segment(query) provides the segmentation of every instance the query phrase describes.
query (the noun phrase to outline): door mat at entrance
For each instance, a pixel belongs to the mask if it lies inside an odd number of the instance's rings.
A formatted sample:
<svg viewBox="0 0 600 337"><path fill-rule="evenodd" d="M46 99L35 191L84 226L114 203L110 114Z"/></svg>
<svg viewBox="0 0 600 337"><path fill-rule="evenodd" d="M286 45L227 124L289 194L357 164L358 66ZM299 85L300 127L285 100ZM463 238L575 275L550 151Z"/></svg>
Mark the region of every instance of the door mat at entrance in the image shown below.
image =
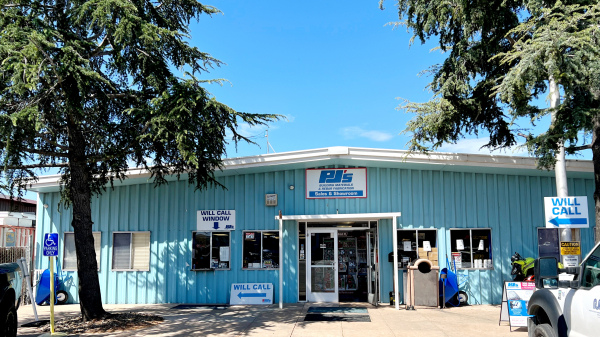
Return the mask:
<svg viewBox="0 0 600 337"><path fill-rule="evenodd" d="M170 308L173 309L194 309L215 310L222 310L227 309L228 305L212 305L192 304L183 304Z"/></svg>
<svg viewBox="0 0 600 337"><path fill-rule="evenodd" d="M347 307L309 307L308 312L309 313L343 313L364 314L368 314L367 308Z"/></svg>
<svg viewBox="0 0 600 337"><path fill-rule="evenodd" d="M315 321L313 322L322 321L332 321L355 322L370 322L370 315L342 314L307 314L304 319L305 322L310 321Z"/></svg>

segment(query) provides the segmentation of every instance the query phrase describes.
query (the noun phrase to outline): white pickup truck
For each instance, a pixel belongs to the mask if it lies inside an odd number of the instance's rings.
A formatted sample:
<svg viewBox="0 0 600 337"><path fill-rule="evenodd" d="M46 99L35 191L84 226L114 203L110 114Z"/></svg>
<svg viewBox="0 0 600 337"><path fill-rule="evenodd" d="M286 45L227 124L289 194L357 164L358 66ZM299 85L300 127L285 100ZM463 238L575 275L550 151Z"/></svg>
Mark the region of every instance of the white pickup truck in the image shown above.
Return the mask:
<svg viewBox="0 0 600 337"><path fill-rule="evenodd" d="M591 337L600 336L600 242L592 250L578 267L572 267L559 270L556 258L541 258L536 261L534 271L537 290L533 294L528 304L528 312L531 316L528 320L528 329L529 337ZM559 272L574 275L572 281L565 281L559 280Z"/></svg>

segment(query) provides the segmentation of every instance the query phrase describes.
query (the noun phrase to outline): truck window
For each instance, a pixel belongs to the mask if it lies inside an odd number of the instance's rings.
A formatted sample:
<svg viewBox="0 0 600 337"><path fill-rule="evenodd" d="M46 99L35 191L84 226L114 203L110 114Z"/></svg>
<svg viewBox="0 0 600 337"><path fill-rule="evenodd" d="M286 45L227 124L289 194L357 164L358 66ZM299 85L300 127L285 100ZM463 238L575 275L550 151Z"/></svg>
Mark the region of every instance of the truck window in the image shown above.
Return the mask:
<svg viewBox="0 0 600 337"><path fill-rule="evenodd" d="M595 286L600 285L600 245L596 249L589 257L585 262L583 276L584 274L583 283L583 287L590 288Z"/></svg>

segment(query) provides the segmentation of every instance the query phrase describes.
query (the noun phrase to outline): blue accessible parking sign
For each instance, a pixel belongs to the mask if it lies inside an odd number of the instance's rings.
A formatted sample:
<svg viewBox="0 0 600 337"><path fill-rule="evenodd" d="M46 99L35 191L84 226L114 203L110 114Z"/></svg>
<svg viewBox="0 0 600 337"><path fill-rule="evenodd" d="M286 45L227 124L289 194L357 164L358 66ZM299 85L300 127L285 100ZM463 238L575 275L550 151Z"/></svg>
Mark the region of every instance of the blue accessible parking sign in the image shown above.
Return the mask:
<svg viewBox="0 0 600 337"><path fill-rule="evenodd" d="M58 233L46 233L44 237L43 256L57 256L58 254Z"/></svg>

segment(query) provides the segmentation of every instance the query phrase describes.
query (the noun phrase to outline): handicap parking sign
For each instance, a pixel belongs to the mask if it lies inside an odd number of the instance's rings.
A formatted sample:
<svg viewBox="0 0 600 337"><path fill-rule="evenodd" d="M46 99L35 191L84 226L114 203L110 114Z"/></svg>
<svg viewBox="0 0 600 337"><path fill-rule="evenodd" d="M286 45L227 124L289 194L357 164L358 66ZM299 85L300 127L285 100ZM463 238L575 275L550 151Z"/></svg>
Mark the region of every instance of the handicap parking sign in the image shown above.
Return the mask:
<svg viewBox="0 0 600 337"><path fill-rule="evenodd" d="M46 233L44 237L43 256L57 256L58 254L58 233Z"/></svg>

